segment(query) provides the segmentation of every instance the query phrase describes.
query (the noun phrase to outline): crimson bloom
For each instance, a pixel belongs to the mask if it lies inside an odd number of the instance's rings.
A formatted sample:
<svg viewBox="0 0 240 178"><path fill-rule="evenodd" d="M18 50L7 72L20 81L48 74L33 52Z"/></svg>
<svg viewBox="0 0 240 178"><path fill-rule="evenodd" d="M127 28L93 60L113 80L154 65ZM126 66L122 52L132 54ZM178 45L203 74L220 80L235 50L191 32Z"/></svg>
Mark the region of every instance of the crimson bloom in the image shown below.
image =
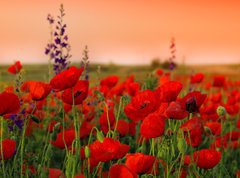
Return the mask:
<svg viewBox="0 0 240 178"><path fill-rule="evenodd" d="M112 178L137 178L137 177L136 173L132 172L128 167L123 164L115 164L112 166L111 167L109 171L109 177Z"/></svg>
<svg viewBox="0 0 240 178"><path fill-rule="evenodd" d="M165 113L168 118L172 119L181 120L187 117L188 116L188 112L183 108L180 102L176 101L177 102L171 102L167 109L166 109Z"/></svg>
<svg viewBox="0 0 240 178"><path fill-rule="evenodd" d="M79 80L73 88L74 89L70 88L66 89L62 94L62 100L65 104L66 103L70 105L73 105L73 98L74 100L74 105L78 105L83 103L82 102L86 99L88 95L89 81L87 80Z"/></svg>
<svg viewBox="0 0 240 178"><path fill-rule="evenodd" d="M73 141L75 138L75 132L72 128L71 130L67 130L63 132L63 131L57 134L57 136L56 140L51 142L51 144L58 148L63 149L65 148L65 143L67 147L71 146Z"/></svg>
<svg viewBox="0 0 240 178"><path fill-rule="evenodd" d="M16 61L15 64L12 65L8 68L8 72L14 74L15 74L19 73L22 68L22 65L20 61Z"/></svg>
<svg viewBox="0 0 240 178"><path fill-rule="evenodd" d="M206 169L212 169L214 167L220 162L221 158L221 152L215 150L207 149L203 149L199 151L195 151L194 154L194 160L199 168Z"/></svg>
<svg viewBox="0 0 240 178"><path fill-rule="evenodd" d="M156 91L157 92L159 96L159 100L162 102L170 102L175 101L180 92L183 87L182 83L181 83L177 81L170 81L168 82L167 82L160 86Z"/></svg>
<svg viewBox="0 0 240 178"><path fill-rule="evenodd" d="M196 74L191 76L191 84L200 83L201 83L204 78L204 74L202 73L198 73Z"/></svg>
<svg viewBox="0 0 240 178"><path fill-rule="evenodd" d="M133 97L131 102L125 107L124 111L127 116L132 120L134 121L138 121L143 119L149 114L157 110L159 106L160 103L159 102L156 98L156 92L150 90L147 90L140 92L134 97Z"/></svg>
<svg viewBox="0 0 240 178"><path fill-rule="evenodd" d="M135 153L133 154L127 154L126 157L126 161L125 163L128 168L132 171L137 174L144 174L148 172L149 170L151 171L153 167L154 163L156 159L154 156L144 155L146 154L140 153Z"/></svg>
<svg viewBox="0 0 240 178"><path fill-rule="evenodd" d="M143 121L140 128L140 132L143 137L148 138L155 138L161 136L163 133L164 135L165 123L165 119L164 117L159 115L155 113L151 113L153 114L149 114Z"/></svg>
<svg viewBox="0 0 240 178"><path fill-rule="evenodd" d="M90 159L95 162L105 162L109 161L113 159L119 159L125 156L125 154L129 151L130 147L130 146L123 144L122 144L118 141L111 138L104 138L103 142L101 142L97 140L91 144L89 145L90 151Z"/></svg>
<svg viewBox="0 0 240 178"><path fill-rule="evenodd" d="M51 90L51 86L48 84L41 82L34 82L36 81L32 82L31 81L29 89L30 91L31 96L33 100L38 101L45 99L47 97Z"/></svg>
<svg viewBox="0 0 240 178"><path fill-rule="evenodd" d="M215 76L213 82L213 86L216 87L223 87L225 83L225 76Z"/></svg>
<svg viewBox="0 0 240 178"><path fill-rule="evenodd" d="M187 95L180 100L181 104L184 109L190 113L200 112L199 111L199 109L205 100L207 96L206 94L202 94L202 93L198 91L194 91L187 94Z"/></svg>
<svg viewBox="0 0 240 178"><path fill-rule="evenodd" d="M54 90L59 91L60 91L64 90L68 88L72 88L78 81L80 76L83 71L83 68L81 68L79 69L74 66L71 67L63 71L55 76L51 79L50 84Z"/></svg>
<svg viewBox="0 0 240 178"><path fill-rule="evenodd" d="M20 102L18 96L13 93L3 92L1 93L0 94L0 116L2 116L8 114L14 114L18 112L20 108Z"/></svg>
<svg viewBox="0 0 240 178"><path fill-rule="evenodd" d="M202 133L203 127L202 122L199 118L195 117L191 119L182 124L180 127L183 131L185 135L185 138L188 144L194 146L192 147L196 147L199 146L202 142ZM189 138L190 135L190 140Z"/></svg>
<svg viewBox="0 0 240 178"><path fill-rule="evenodd" d="M4 159L5 160L12 158L15 152L16 148L16 141L14 140L9 139L5 139L5 141L4 139L0 145L2 148L2 153L0 153L0 160ZM2 154L3 152L3 156Z"/></svg>

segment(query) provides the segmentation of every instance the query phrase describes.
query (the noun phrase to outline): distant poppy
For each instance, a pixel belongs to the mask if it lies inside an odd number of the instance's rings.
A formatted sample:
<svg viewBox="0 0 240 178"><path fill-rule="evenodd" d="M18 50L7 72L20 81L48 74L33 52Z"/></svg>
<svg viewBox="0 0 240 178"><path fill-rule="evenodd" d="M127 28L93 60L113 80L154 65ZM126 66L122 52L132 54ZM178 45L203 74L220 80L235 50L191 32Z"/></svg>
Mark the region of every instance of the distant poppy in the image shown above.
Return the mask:
<svg viewBox="0 0 240 178"><path fill-rule="evenodd" d="M113 127L115 123L115 119L114 110L112 109L108 111L109 112L105 111L103 112L99 119L100 127L104 134L105 132L105 134L109 131L109 127L111 130L112 128Z"/></svg>
<svg viewBox="0 0 240 178"><path fill-rule="evenodd" d="M118 76L112 75L114 76L110 76L105 78L100 81L100 86L102 86L100 87L105 86L110 89L114 87L118 82L119 78Z"/></svg>
<svg viewBox="0 0 240 178"><path fill-rule="evenodd" d="M59 91L61 91L70 88L74 87L75 85L78 81L80 76L84 69L82 68L79 69L74 66L71 67L63 71L55 76L51 79L50 84L54 90Z"/></svg>
<svg viewBox="0 0 240 178"><path fill-rule="evenodd" d="M48 177L51 178L64 178L65 177L63 172L59 169L55 168L49 168L49 173Z"/></svg>
<svg viewBox="0 0 240 178"><path fill-rule="evenodd" d="M215 76L213 80L213 86L216 87L223 87L225 83L225 76Z"/></svg>
<svg viewBox="0 0 240 178"><path fill-rule="evenodd" d="M149 114L157 110L159 106L160 103L159 102L156 98L156 93L153 91L149 90L145 90L145 91L140 92L135 96L134 96L129 104L125 107L124 111L127 116L133 121L138 121L143 119Z"/></svg>
<svg viewBox="0 0 240 178"><path fill-rule="evenodd" d="M165 125L165 119L164 117L159 115L155 113L151 113L153 114L149 114L143 121L140 128L140 132L143 137L148 138L153 138L160 137L163 133L164 135Z"/></svg>
<svg viewBox="0 0 240 178"><path fill-rule="evenodd" d="M170 81L168 82L167 82L160 86L156 91L158 95L159 98L157 99L161 102L168 102L168 103L176 100L176 99L180 92L183 87L182 83L181 83L177 81Z"/></svg>
<svg viewBox="0 0 240 178"><path fill-rule="evenodd" d="M58 148L63 149L65 148L65 143L67 148L68 147L71 146L73 141L75 138L75 130L71 129L72 130L66 130L63 132L62 130L61 132L57 134L57 137L55 141L51 141L51 144Z"/></svg>
<svg viewBox="0 0 240 178"><path fill-rule="evenodd" d="M220 135L222 130L222 128L221 123L215 122L209 122L205 123L205 125L206 126L210 129L212 134L215 135Z"/></svg>
<svg viewBox="0 0 240 178"><path fill-rule="evenodd" d="M14 74L15 74L19 73L22 68L22 65L20 61L16 61L15 64L12 65L8 68L8 72Z"/></svg>
<svg viewBox="0 0 240 178"><path fill-rule="evenodd" d="M191 84L200 83L201 83L204 78L204 74L202 73L196 73L196 74L191 76Z"/></svg>
<svg viewBox="0 0 240 178"><path fill-rule="evenodd" d="M18 112L20 108L20 102L18 96L13 93L3 92L1 93L0 94L0 116L2 116L8 114L14 114Z"/></svg>
<svg viewBox="0 0 240 178"><path fill-rule="evenodd" d="M120 136L126 136L128 134L129 130L129 123L127 121L123 120L118 120L117 127L117 131L119 132ZM114 128L116 126L116 122L115 124Z"/></svg>
<svg viewBox="0 0 240 178"><path fill-rule="evenodd" d="M140 90L140 84L136 82L131 82L133 83L126 84L126 89L127 93L131 96L136 96L137 94Z"/></svg>
<svg viewBox="0 0 240 178"><path fill-rule="evenodd" d="M160 76L163 74L163 70L162 69L158 69L156 72L157 75Z"/></svg>
<svg viewBox="0 0 240 178"><path fill-rule="evenodd" d="M4 159L5 160L12 158L15 153L16 149L16 141L14 140L8 139L4 139L0 145L2 148L2 153L0 153L0 160ZM3 156L2 154L3 152Z"/></svg>
<svg viewBox="0 0 240 178"><path fill-rule="evenodd" d="M70 105L77 105L82 104L82 102L86 99L88 95L89 81L85 80L79 80L73 88L69 88L65 90L64 91L62 94L62 101ZM73 101L74 98L74 103Z"/></svg>
<svg viewBox="0 0 240 178"><path fill-rule="evenodd" d="M144 174L148 172L150 170L152 170L154 162L155 162L156 158L153 156L146 155L142 153L136 153L132 154L127 154L126 157L126 161L125 163L126 165L129 169L137 174Z"/></svg>
<svg viewBox="0 0 240 178"><path fill-rule="evenodd" d="M114 165L110 167L109 173L109 177L112 178L137 178L137 177L136 173L132 172L128 167L123 164L114 164Z"/></svg>
<svg viewBox="0 0 240 178"><path fill-rule="evenodd" d="M220 162L221 158L221 152L214 150L207 149L203 149L199 151L195 151L193 155L194 155L194 160L199 168L206 169L212 169L214 167Z"/></svg>

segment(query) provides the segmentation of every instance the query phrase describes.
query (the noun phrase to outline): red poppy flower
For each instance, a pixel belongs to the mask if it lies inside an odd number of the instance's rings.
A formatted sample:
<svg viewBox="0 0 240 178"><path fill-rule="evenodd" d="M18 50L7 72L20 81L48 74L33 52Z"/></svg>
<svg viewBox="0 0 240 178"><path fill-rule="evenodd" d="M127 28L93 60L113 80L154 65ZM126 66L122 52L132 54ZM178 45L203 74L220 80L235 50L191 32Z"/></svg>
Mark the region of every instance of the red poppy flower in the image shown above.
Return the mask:
<svg viewBox="0 0 240 178"><path fill-rule="evenodd" d="M150 170L152 170L154 162L155 162L156 158L153 156L145 155L142 153L136 153L132 154L127 154L126 157L126 161L125 163L128 168L131 168L129 169L137 174L144 174L148 172Z"/></svg>
<svg viewBox="0 0 240 178"><path fill-rule="evenodd" d="M200 94L202 93L198 91L195 91L188 93L186 96L181 99L180 98L180 102L183 108L190 113L200 112L199 111L199 109L205 100L207 96L206 94Z"/></svg>
<svg viewBox="0 0 240 178"><path fill-rule="evenodd" d="M171 102L167 109L166 110L166 116L171 119L181 120L187 117L188 116L188 112L184 109L182 107L181 103L177 101L178 102Z"/></svg>
<svg viewBox="0 0 240 178"><path fill-rule="evenodd" d="M213 82L213 86L216 87L223 87L225 83L225 76L215 76Z"/></svg>
<svg viewBox="0 0 240 178"><path fill-rule="evenodd" d="M51 86L48 84L41 82L34 82L36 81L29 83L30 86L29 87L30 93L33 100L38 101L45 99L47 97L51 90Z"/></svg>
<svg viewBox="0 0 240 178"><path fill-rule="evenodd" d="M105 86L110 89L114 87L118 82L119 78L120 77L116 76L112 75L114 76L110 76L106 78L101 80L100 83L101 87L104 86Z"/></svg>
<svg viewBox="0 0 240 178"><path fill-rule="evenodd" d="M13 114L18 112L20 108L20 102L18 96L13 93L2 92L0 95L0 116L2 116L8 114Z"/></svg>
<svg viewBox="0 0 240 178"><path fill-rule="evenodd" d="M137 175L133 172L126 166L123 164L115 164L112 166L111 167L109 171L109 177L112 178L137 178Z"/></svg>
<svg viewBox="0 0 240 178"><path fill-rule="evenodd" d="M163 70L162 69L158 69L156 72L157 75L160 76L163 74Z"/></svg>
<svg viewBox="0 0 240 178"><path fill-rule="evenodd" d="M155 113L151 113L153 114L149 114L143 121L140 128L140 132L143 137L148 138L153 138L160 137L163 133L164 135L165 123L165 119L164 117L159 115Z"/></svg>
<svg viewBox="0 0 240 178"><path fill-rule="evenodd" d="M114 110L112 109L110 110L108 112L106 111L103 112L99 119L100 126L102 131L103 131L103 133L107 134L108 130L109 132L109 126L111 130L112 128L113 127L115 123L115 119Z"/></svg>
<svg viewBox="0 0 240 178"><path fill-rule="evenodd" d="M194 160L199 168L206 169L212 169L214 167L220 162L221 158L221 152L214 150L207 149L203 149L199 151L195 151L194 154Z"/></svg>
<svg viewBox="0 0 240 178"><path fill-rule="evenodd" d="M168 82L167 82L160 86L156 91L158 94L158 95L160 102L168 102L168 103L176 100L177 97L183 87L183 86L180 82L176 81L170 81Z"/></svg>
<svg viewBox="0 0 240 178"><path fill-rule="evenodd" d="M11 65L8 69L8 72L14 74L15 74L19 73L22 68L21 62L20 61L16 61L15 64Z"/></svg>
<svg viewBox="0 0 240 178"><path fill-rule="evenodd" d="M191 84L200 83L201 83L204 78L204 74L200 73L198 73L196 74L191 76Z"/></svg>
<svg viewBox="0 0 240 178"><path fill-rule="evenodd" d="M88 94L89 81L85 80L79 80L73 88L74 89L70 88L66 89L62 94L62 100L65 104L66 103L70 105L73 105L73 97L74 99L74 105L77 105L82 104L83 101L87 98Z"/></svg>
<svg viewBox="0 0 240 178"><path fill-rule="evenodd" d="M124 110L126 115L132 120L134 121L138 121L143 119L149 114L157 110L159 106L160 102L156 99L156 93L153 91L149 90L145 90L145 91L140 92L134 97L133 97L131 102L126 106Z"/></svg>
<svg viewBox="0 0 240 178"><path fill-rule="evenodd" d="M57 134L57 136L56 140L51 142L51 144L58 148L63 149L65 148L65 143L67 147L71 146L73 141L75 138L75 130L71 129L72 130L65 130L63 135L63 131ZM63 139L64 137L64 141Z"/></svg>
<svg viewBox="0 0 240 178"><path fill-rule="evenodd" d="M98 140L89 145L90 151L90 158L96 162L105 162L109 161L113 159L119 159L125 156L125 155L128 151L130 148L130 146L123 144L122 144L118 141L111 138L104 138L103 142L98 141Z"/></svg>
<svg viewBox="0 0 240 178"><path fill-rule="evenodd" d="M212 134L215 135L220 135L222 130L222 127L220 123L216 122L209 122L205 123L205 125L206 126L210 129Z"/></svg>
<svg viewBox="0 0 240 178"><path fill-rule="evenodd" d="M78 81L80 76L83 71L83 68L81 68L79 69L74 66L73 66L69 68L56 75L56 76L51 79L50 84L54 90L59 91L61 91L70 88L74 87L75 85Z"/></svg>
<svg viewBox="0 0 240 178"><path fill-rule="evenodd" d="M59 169L55 168L49 168L49 176L48 174L49 178L64 178L65 177L63 172Z"/></svg>
<svg viewBox="0 0 240 178"><path fill-rule="evenodd" d="M12 158L15 152L16 148L16 141L14 140L8 139L6 139L2 141L2 145L1 143L0 145L2 148L3 156L1 152L0 154L0 160L4 159L5 160Z"/></svg>
<svg viewBox="0 0 240 178"><path fill-rule="evenodd" d="M140 84L136 82L131 82L133 83L130 83L126 85L126 89L127 93L131 96L136 96L138 93L140 89Z"/></svg>
<svg viewBox="0 0 240 178"><path fill-rule="evenodd" d="M194 147L195 147L199 146L202 142L202 131L203 127L202 122L199 118L196 117L189 120L182 124L180 128L182 129L185 135L186 142ZM190 140L189 137L189 133L190 135Z"/></svg>
<svg viewBox="0 0 240 178"><path fill-rule="evenodd" d="M120 136L126 136L128 134L129 130L129 123L127 121L123 120L118 120L117 127L117 131L119 132ZM115 124L116 126L116 123Z"/></svg>

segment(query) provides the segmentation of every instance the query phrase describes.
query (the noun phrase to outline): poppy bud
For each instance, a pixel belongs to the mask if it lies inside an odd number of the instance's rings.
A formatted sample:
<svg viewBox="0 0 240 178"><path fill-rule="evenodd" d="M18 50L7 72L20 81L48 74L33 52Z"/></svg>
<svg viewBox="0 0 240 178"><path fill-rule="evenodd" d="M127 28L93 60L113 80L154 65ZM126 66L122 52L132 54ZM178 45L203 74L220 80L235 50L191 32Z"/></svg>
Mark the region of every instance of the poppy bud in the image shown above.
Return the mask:
<svg viewBox="0 0 240 178"><path fill-rule="evenodd" d="M226 110L223 106L219 106L217 109L217 114L220 116L224 116L226 114Z"/></svg>
<svg viewBox="0 0 240 178"><path fill-rule="evenodd" d="M187 148L187 144L184 138L179 138L178 141L177 146L179 151L183 154L185 153Z"/></svg>
<svg viewBox="0 0 240 178"><path fill-rule="evenodd" d="M210 128L206 126L204 126L204 129L207 134L208 135L212 135L212 132Z"/></svg>
<svg viewBox="0 0 240 178"><path fill-rule="evenodd" d="M102 131L97 131L97 139L102 143L104 139L104 135L103 135Z"/></svg>
<svg viewBox="0 0 240 178"><path fill-rule="evenodd" d="M87 145L84 149L84 153L86 158L89 158L90 156L90 150L88 146Z"/></svg>

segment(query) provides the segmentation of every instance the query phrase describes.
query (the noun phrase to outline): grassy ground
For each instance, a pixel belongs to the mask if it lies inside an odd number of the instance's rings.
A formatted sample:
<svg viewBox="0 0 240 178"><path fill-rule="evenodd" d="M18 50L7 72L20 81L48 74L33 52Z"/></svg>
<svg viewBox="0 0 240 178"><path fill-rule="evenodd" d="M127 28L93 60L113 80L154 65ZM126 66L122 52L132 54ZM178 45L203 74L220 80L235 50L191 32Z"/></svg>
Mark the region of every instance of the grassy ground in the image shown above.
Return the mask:
<svg viewBox="0 0 240 178"><path fill-rule="evenodd" d="M109 75L117 75L121 77L119 78L124 78L130 75L134 74L139 81L141 78L145 78L148 74L153 72L157 69L150 66L144 65L140 66L131 66L109 65L104 65L90 64L90 73L91 81L95 81L97 77L102 78ZM196 72L203 72L206 76L215 75L224 75L234 80L238 80L240 75L240 64L238 65L205 65L179 66L175 72L176 75L180 75L182 76L189 75ZM47 81L49 72L48 65L40 64L38 65L23 65L24 73L23 79L27 80L34 80ZM14 76L8 73L7 70L8 66L3 66L3 64L0 68L0 81L5 83L6 82L10 82L14 80ZM101 66L101 72L100 77L97 73L98 66Z"/></svg>

